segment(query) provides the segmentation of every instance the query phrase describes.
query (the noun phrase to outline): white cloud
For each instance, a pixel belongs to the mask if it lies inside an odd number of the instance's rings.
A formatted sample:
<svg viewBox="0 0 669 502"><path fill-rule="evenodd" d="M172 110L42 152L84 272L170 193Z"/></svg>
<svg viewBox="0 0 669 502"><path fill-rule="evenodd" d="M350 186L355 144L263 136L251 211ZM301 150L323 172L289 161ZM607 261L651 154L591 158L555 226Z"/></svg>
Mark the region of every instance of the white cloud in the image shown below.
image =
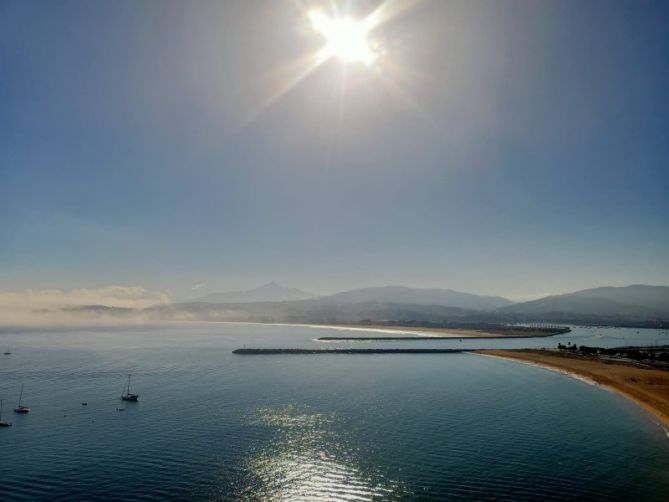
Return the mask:
<svg viewBox="0 0 669 502"><path fill-rule="evenodd" d="M54 289L50 290L28 290L16 292L0 292L0 325L62 323L90 318L83 313L72 311L73 307L96 305L119 308L140 309L154 305L169 303L171 298L166 294L159 292L151 292L140 286L128 286L113 285L96 289L89 289L85 288L66 291ZM100 320L99 315L94 316Z"/></svg>

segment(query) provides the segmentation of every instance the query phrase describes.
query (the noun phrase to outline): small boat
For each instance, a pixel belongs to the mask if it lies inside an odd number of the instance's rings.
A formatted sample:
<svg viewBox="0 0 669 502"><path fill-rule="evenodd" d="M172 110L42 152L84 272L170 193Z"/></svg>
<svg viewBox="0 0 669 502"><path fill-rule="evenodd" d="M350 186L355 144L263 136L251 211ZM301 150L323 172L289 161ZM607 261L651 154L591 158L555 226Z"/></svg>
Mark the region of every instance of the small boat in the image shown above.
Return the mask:
<svg viewBox="0 0 669 502"><path fill-rule="evenodd" d="M126 401L128 401L137 402L138 400L139 395L135 393L131 393L130 390L130 376L132 375L128 375L128 382L126 387L125 392L123 392L121 396L121 400Z"/></svg>
<svg viewBox="0 0 669 502"><path fill-rule="evenodd" d="M20 395L18 405L14 410L16 413L26 414L31 412L31 408L25 405L21 405L23 391L24 387L22 383L21 388Z"/></svg>
<svg viewBox="0 0 669 502"><path fill-rule="evenodd" d="M12 426L12 423L8 421L4 420L2 420L2 400L0 400L0 427L8 427Z"/></svg>
<svg viewBox="0 0 669 502"><path fill-rule="evenodd" d="M12 352L8 350L4 352L4 355L11 355L12 353Z"/></svg>

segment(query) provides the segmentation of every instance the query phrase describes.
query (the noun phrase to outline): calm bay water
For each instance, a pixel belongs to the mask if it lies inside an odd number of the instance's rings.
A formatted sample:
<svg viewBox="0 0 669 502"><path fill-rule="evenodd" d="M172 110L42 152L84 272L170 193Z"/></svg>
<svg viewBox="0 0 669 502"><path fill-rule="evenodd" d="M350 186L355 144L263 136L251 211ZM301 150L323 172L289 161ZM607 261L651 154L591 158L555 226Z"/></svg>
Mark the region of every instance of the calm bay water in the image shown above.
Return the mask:
<svg viewBox="0 0 669 502"><path fill-rule="evenodd" d="M487 357L465 354L276 356L236 357L230 351L240 347L324 347L313 339L333 333L329 330L293 327L186 323L122 328L101 328L0 333L0 350L11 349L12 356L0 356L0 397L5 400L4 418L14 422L14 427L0 429L0 499L71 499L320 500L446 500L627 499L664 500L669 490L669 440L663 430L643 411L615 394L543 369ZM549 346L568 341L592 345L666 342L669 336L653 330L576 329L570 335L538 340L400 342L379 346L480 347ZM133 390L141 394L139 403L121 403L118 398L129 372L133 375ZM25 417L12 413L21 384L25 384L24 400L34 411Z"/></svg>

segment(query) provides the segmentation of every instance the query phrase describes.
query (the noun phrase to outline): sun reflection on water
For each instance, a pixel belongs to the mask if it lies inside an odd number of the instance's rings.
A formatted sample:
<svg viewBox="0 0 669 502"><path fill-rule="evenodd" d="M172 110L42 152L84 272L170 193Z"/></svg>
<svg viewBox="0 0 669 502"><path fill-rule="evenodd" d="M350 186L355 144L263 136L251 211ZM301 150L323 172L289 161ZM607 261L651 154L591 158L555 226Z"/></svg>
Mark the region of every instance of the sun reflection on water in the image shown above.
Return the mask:
<svg viewBox="0 0 669 502"><path fill-rule="evenodd" d="M401 486L383 477L381 472L367 472L359 465L355 447L341 437L340 430L343 425L337 416L311 412L307 409L290 406L279 408L265 408L256 410L250 418L251 424L274 429L274 437L264 448L251 456L247 461L248 481L243 496L245 500L301 501L326 500L359 501L397 498Z"/></svg>

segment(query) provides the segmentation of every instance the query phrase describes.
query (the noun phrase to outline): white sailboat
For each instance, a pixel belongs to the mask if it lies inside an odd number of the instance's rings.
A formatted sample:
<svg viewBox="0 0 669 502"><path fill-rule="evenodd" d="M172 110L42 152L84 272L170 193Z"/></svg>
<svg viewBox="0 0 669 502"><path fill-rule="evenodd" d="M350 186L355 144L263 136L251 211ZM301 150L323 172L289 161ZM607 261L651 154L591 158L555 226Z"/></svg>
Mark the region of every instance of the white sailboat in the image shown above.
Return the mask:
<svg viewBox="0 0 669 502"><path fill-rule="evenodd" d="M17 407L13 410L17 413L25 414L31 412L31 408L27 406L22 404L22 396L24 388L24 386L22 383L19 399L19 401Z"/></svg>
<svg viewBox="0 0 669 502"><path fill-rule="evenodd" d="M121 400L126 401L131 401L135 402L139 400L138 399L139 395L135 393L131 393L130 390L130 379L131 375L128 375L128 382L125 390L122 394L121 396Z"/></svg>

